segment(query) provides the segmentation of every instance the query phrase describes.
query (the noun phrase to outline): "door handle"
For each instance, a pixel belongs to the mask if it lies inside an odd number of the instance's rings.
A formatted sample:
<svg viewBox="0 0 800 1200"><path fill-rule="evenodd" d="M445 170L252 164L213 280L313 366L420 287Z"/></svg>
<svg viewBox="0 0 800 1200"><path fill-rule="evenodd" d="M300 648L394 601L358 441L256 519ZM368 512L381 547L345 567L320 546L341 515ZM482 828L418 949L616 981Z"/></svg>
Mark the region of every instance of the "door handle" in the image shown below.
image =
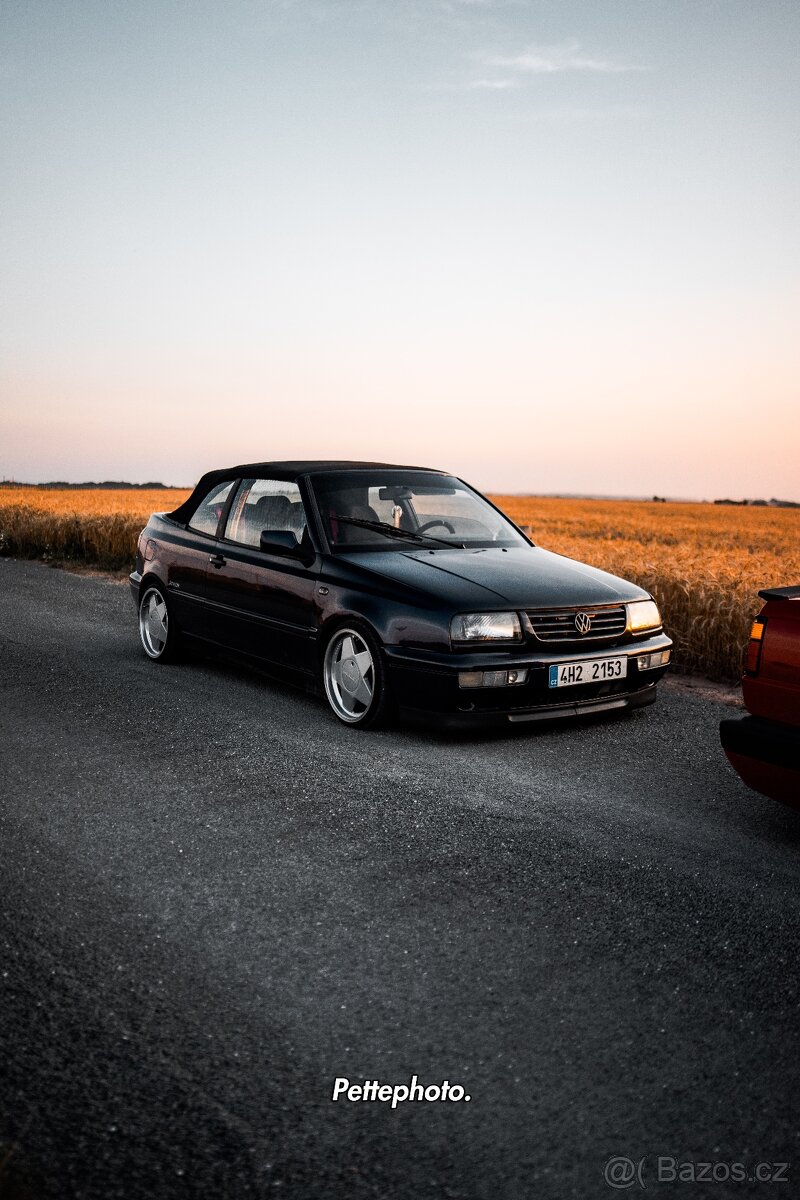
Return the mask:
<svg viewBox="0 0 800 1200"><path fill-rule="evenodd" d="M218 569L225 565L225 558L220 554L214 554L209 557L209 563L213 566Z"/></svg>

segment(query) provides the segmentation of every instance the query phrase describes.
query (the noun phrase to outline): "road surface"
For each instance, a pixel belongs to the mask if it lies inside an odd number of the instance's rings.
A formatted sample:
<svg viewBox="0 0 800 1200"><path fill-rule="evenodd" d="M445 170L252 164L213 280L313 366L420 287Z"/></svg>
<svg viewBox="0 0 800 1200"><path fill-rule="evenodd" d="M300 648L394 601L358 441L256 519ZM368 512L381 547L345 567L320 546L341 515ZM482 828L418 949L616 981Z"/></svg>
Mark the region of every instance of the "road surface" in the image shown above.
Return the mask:
<svg viewBox="0 0 800 1200"><path fill-rule="evenodd" d="M717 739L723 705L666 687L656 707L622 719L458 737L408 729L363 734L338 725L321 702L222 660L155 666L140 651L127 587L31 564L0 559L0 1196L59 1200L392 1197L522 1200L611 1197L603 1168L612 1155L633 1160L651 1194L697 1196L798 1195L800 816L746 790L726 764ZM657 1181L657 1156L683 1163L787 1163L785 1184L721 1182L691 1186ZM336 1078L406 1086L414 1073L424 1085L462 1085L470 1101L331 1101Z"/></svg>

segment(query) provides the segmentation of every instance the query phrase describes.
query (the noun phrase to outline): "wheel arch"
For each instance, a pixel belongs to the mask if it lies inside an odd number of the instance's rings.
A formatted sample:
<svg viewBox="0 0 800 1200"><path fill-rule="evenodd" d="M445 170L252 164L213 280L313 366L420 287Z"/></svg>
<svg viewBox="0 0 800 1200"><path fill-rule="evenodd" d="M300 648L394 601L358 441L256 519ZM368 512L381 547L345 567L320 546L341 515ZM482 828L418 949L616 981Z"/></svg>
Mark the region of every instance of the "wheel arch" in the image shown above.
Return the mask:
<svg viewBox="0 0 800 1200"><path fill-rule="evenodd" d="M320 626L316 642L318 665L322 667L328 645L335 634L339 629L352 625L366 627L382 651L385 643L380 631L368 617L356 612L345 612L337 611L329 616Z"/></svg>
<svg viewBox="0 0 800 1200"><path fill-rule="evenodd" d="M169 599L167 587L163 579L154 570L142 575L139 585L139 605L147 589L155 584L159 587L164 596L165 600Z"/></svg>

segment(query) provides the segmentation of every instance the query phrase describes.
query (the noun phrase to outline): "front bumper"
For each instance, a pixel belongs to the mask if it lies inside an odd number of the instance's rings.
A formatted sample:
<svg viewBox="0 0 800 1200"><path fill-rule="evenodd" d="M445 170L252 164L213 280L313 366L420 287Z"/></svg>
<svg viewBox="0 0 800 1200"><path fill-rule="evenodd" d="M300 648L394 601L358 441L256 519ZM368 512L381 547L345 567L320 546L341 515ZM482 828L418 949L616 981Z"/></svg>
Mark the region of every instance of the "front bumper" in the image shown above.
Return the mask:
<svg viewBox="0 0 800 1200"><path fill-rule="evenodd" d="M720 724L720 739L726 755L739 776L747 786L769 797L800 808L800 728L754 716L748 716L737 719L725 719Z"/></svg>
<svg viewBox="0 0 800 1200"><path fill-rule="evenodd" d="M641 655L672 648L672 641L662 633L611 647L558 650L524 648L430 654L389 646L385 647L395 696L404 716L420 716L446 726L494 723L516 723L557 719L640 707L656 701L656 684L669 667L639 671L635 660ZM629 660L626 678L557 688L549 686L550 667L555 664L623 656ZM490 671L527 668L527 683L498 687L464 689L459 686L459 672L475 670Z"/></svg>

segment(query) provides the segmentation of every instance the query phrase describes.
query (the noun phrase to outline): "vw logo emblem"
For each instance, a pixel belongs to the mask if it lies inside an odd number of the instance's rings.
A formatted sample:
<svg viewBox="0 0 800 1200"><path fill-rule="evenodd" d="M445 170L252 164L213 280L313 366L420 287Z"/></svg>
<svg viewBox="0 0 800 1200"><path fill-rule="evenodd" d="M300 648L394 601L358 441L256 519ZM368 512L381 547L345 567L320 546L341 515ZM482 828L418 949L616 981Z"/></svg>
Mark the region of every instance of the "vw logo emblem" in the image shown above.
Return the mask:
<svg viewBox="0 0 800 1200"><path fill-rule="evenodd" d="M577 631L583 636L591 630L591 616L584 612L580 612L575 615L574 622Z"/></svg>

